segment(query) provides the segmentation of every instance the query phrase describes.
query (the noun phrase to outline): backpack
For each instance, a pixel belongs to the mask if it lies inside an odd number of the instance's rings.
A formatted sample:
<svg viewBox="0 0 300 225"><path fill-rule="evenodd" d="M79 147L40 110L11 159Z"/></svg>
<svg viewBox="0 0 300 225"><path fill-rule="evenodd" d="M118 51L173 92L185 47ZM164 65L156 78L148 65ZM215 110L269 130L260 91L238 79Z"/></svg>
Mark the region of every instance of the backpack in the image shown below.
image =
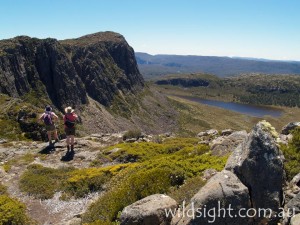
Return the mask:
<svg viewBox="0 0 300 225"><path fill-rule="evenodd" d="M65 116L65 120L66 120L64 124L65 124L67 128L73 128L75 125L75 121L72 121L68 119L66 115Z"/></svg>
<svg viewBox="0 0 300 225"><path fill-rule="evenodd" d="M44 117L43 118L44 124L47 125L52 125L53 124L52 120L51 115L50 113L45 113Z"/></svg>

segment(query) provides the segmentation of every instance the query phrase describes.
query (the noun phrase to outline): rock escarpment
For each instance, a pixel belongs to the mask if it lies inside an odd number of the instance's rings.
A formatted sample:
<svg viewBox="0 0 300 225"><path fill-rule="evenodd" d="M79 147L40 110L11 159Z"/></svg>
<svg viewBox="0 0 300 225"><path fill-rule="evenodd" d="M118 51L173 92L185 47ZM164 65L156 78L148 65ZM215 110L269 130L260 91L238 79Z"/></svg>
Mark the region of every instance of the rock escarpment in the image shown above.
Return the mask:
<svg viewBox="0 0 300 225"><path fill-rule="evenodd" d="M35 91L42 97L50 99L54 105L60 109L67 105L73 105L75 106L88 103L88 95L106 107L111 104L115 95L129 92L133 92L143 86L143 79L138 70L134 55L133 49L129 46L123 36L119 34L111 32L103 32L85 36L77 39L58 41L54 39L40 39L21 36L12 39L0 41L0 92L13 97L20 97Z"/></svg>

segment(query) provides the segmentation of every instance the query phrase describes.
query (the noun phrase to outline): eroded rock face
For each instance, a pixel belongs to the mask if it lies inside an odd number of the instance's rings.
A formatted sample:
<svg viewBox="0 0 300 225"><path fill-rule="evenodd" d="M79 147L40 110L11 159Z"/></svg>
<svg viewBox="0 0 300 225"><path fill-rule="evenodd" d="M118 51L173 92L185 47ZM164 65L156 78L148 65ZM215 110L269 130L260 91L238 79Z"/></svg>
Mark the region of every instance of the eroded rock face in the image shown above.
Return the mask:
<svg viewBox="0 0 300 225"><path fill-rule="evenodd" d="M169 225L172 218L171 216L167 217L165 210L174 210L177 206L176 201L168 196L160 194L156 194L147 197L136 202L124 208L122 212L120 220L121 220L121 225Z"/></svg>
<svg viewBox="0 0 300 225"><path fill-rule="evenodd" d="M133 49L129 46L123 36L119 34L111 32L104 32L86 36L76 39L61 41L49 38L44 40L22 36L7 40L0 41L0 92L14 97L19 97L29 93L33 90L37 92L43 97L51 100L54 105L61 109L68 105L75 106L88 103L88 95L102 104L106 106L110 105L113 99L116 94L130 92L143 87L143 79L138 70L134 55Z"/></svg>
<svg viewBox="0 0 300 225"><path fill-rule="evenodd" d="M171 225L183 225L206 224L222 225L226 224L235 225L248 224L249 218L237 216L238 214L238 210L242 208L248 209L250 206L250 199L248 189L236 176L236 175L229 171L224 170L218 173L208 181L206 185L191 199L191 203L185 208L185 212L184 217L182 211L175 216L172 221Z"/></svg>
<svg viewBox="0 0 300 225"><path fill-rule="evenodd" d="M242 144L238 146L230 157L225 168L236 174L236 175L249 190L251 198L252 207L258 210L259 208L264 209L270 209L275 213L280 213L279 209L282 205L283 199L283 193L282 189L285 177L281 153L276 143L273 130L267 122L259 122L254 128L247 139ZM275 224L280 219L275 216L269 219L269 224ZM256 225L264 218L256 218Z"/></svg>

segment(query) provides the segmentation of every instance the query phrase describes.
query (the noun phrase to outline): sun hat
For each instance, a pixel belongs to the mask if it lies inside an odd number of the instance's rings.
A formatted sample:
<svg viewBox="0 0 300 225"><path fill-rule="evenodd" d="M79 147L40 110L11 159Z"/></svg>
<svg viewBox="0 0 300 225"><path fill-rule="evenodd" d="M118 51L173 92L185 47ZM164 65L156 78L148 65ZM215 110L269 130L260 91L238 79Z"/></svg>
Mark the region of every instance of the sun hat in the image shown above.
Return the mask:
<svg viewBox="0 0 300 225"><path fill-rule="evenodd" d="M53 110L52 109L48 104L45 108L45 111L49 112Z"/></svg>
<svg viewBox="0 0 300 225"><path fill-rule="evenodd" d="M65 108L65 113L70 113L74 112L74 108L73 110L71 106Z"/></svg>

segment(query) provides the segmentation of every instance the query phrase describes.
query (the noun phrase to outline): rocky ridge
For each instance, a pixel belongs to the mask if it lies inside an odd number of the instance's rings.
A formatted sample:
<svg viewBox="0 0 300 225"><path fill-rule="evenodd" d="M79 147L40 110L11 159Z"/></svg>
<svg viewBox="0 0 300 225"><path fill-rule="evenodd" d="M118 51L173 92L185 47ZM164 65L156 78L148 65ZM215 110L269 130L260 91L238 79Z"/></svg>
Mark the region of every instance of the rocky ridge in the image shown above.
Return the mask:
<svg viewBox="0 0 300 225"><path fill-rule="evenodd" d="M57 108L62 109L68 105L78 106L88 103L88 95L103 105L107 106L111 104L115 95L124 94L131 92L143 87L143 79L138 70L133 50L128 44L122 35L111 32L101 32L95 34L89 35L76 39L60 41L50 38L42 40L25 36L20 36L12 39L0 41L0 92L13 97L19 97L34 91L49 99Z"/></svg>

